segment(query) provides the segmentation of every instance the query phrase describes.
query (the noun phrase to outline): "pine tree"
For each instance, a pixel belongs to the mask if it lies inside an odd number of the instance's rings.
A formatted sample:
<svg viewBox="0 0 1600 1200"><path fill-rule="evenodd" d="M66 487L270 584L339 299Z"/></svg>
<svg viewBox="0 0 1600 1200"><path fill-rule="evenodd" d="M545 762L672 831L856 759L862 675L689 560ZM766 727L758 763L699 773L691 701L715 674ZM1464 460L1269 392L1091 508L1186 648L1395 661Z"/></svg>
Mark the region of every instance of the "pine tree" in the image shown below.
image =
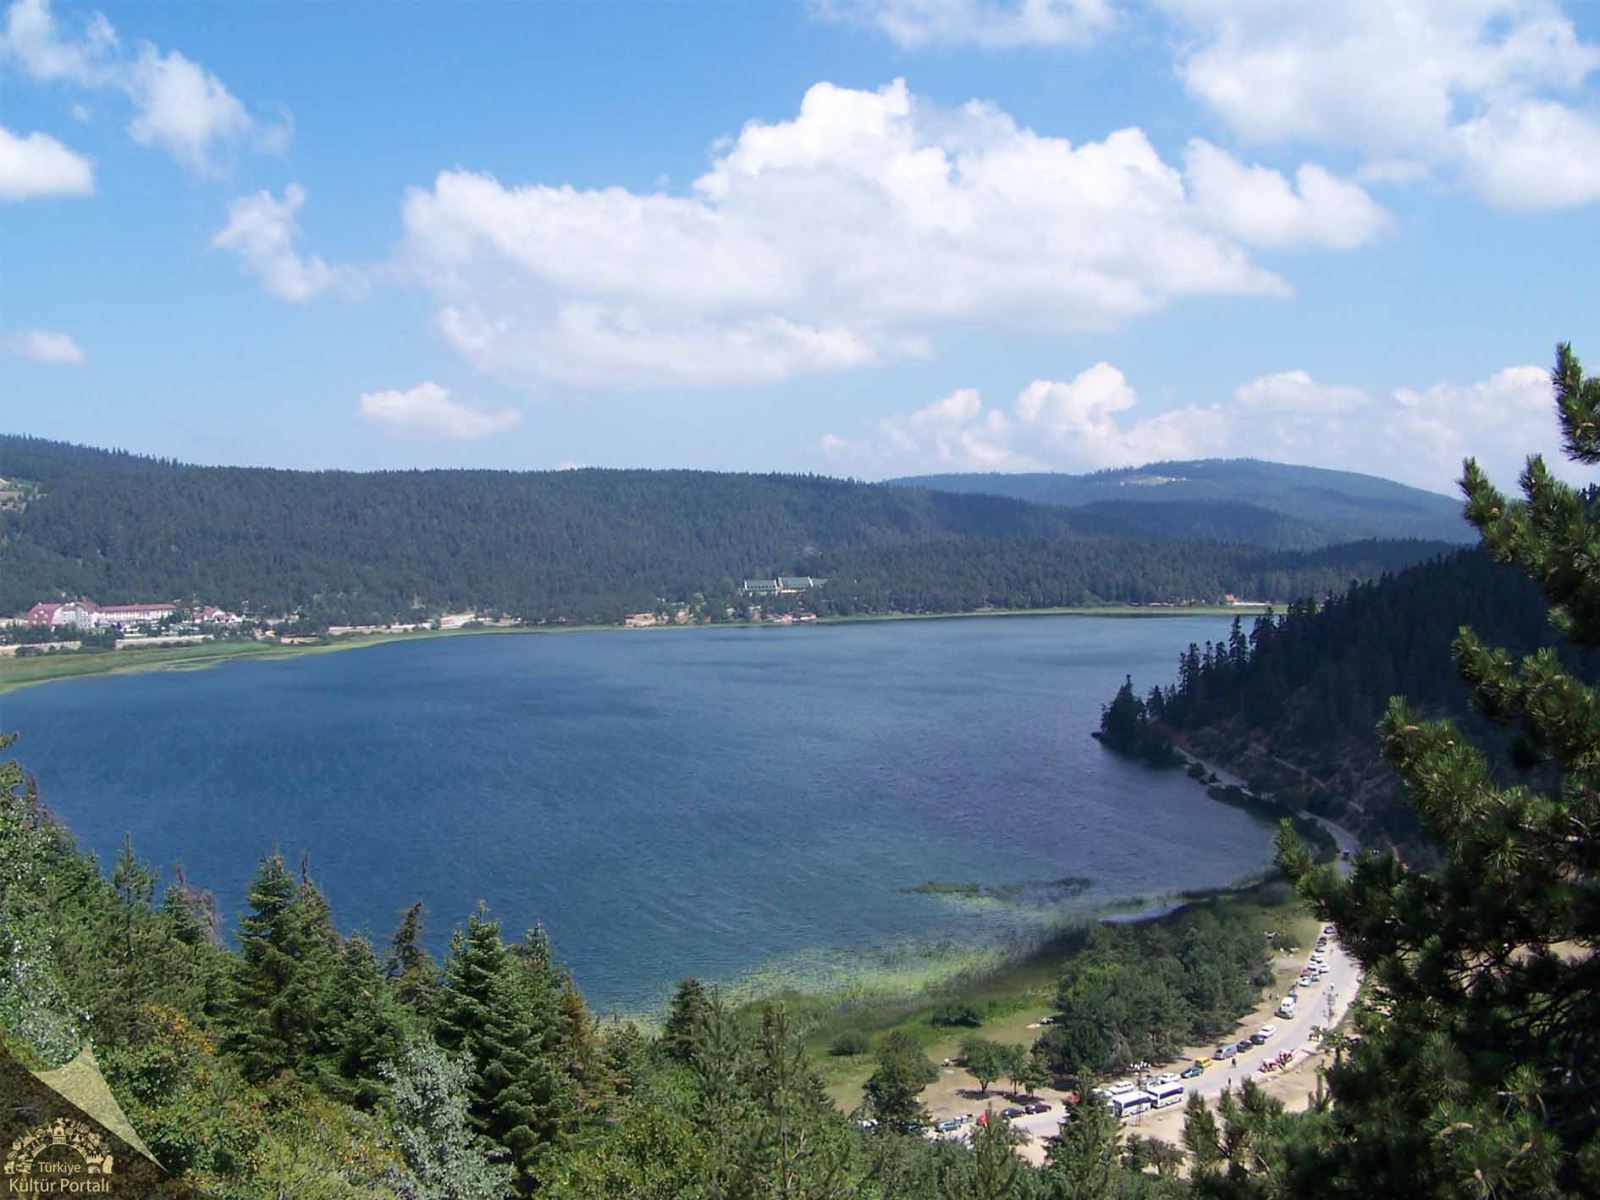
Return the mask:
<svg viewBox="0 0 1600 1200"><path fill-rule="evenodd" d="M1036 1194L1030 1185L1032 1173L1017 1153L1017 1147L1024 1139L1024 1135L1002 1119L989 1107L971 1131L971 1162L956 1161L963 1170L947 1164L941 1177L939 1191L940 1200L1016 1200Z"/></svg>
<svg viewBox="0 0 1600 1200"><path fill-rule="evenodd" d="M366 1110L374 1107L382 1094L380 1064L398 1059L410 1028L409 1014L394 996L367 938L358 934L345 941L336 967L328 978L322 1006L325 1016L319 1039L321 1043L320 1066L322 1086L337 1098Z"/></svg>
<svg viewBox="0 0 1600 1200"><path fill-rule="evenodd" d="M1525 757L1541 760L1557 784L1503 783L1487 757L1447 722L1427 721L1397 697L1379 726L1386 758L1397 770L1441 860L1428 875L1376 853L1364 855L1347 881L1328 868L1313 868L1304 850L1284 836L1279 858L1368 970L1369 998L1359 1018L1363 1038L1329 1072L1329 1135L1302 1175L1339 1183L1344 1195L1600 1195L1600 958L1600 838L1600 694L1571 675L1549 649L1516 661L1463 628L1454 645L1455 662L1480 713L1518 732ZM1551 604L1551 622L1578 649L1600 648L1600 492L1563 485L1536 456L1520 477L1524 500L1508 501L1469 460L1463 478L1468 514L1493 557L1528 572ZM1586 380L1569 346L1559 347L1553 380L1567 453L1578 465L1600 464L1600 381Z"/></svg>
<svg viewBox="0 0 1600 1200"><path fill-rule="evenodd" d="M556 1041L555 998L538 985L540 967L534 956L512 955L501 940L500 927L481 902L464 929L456 930L445 966L437 1032L442 1047L468 1055L473 1067L470 1112L475 1129L509 1154L519 1194L530 1194L537 1187L546 1146L557 1138L566 1117L569 1083L545 1045Z"/></svg>
<svg viewBox="0 0 1600 1200"><path fill-rule="evenodd" d="M186 945L196 946L213 939L213 932L207 921L203 919L184 877L180 866L173 882L168 886L163 895L162 910L171 924L175 936Z"/></svg>
<svg viewBox="0 0 1600 1200"><path fill-rule="evenodd" d="M1069 1107L1055 1136L1050 1139L1046 1154L1046 1179L1050 1196L1066 1200L1094 1200L1107 1196L1119 1172L1120 1136L1116 1119L1107 1103L1100 1096L1085 1094L1078 1104Z"/></svg>
<svg viewBox="0 0 1600 1200"><path fill-rule="evenodd" d="M661 1042L666 1053L672 1058L684 1063L691 1062L707 1015L709 1004L704 987L698 979L690 977L680 982L670 1004L667 1018L663 1026Z"/></svg>
<svg viewBox="0 0 1600 1200"><path fill-rule="evenodd" d="M432 1019L437 1001L438 968L423 942L425 908L420 900L407 909L391 940L390 954L386 966L386 972L394 987L394 994L400 1002L425 1019Z"/></svg>
<svg viewBox="0 0 1600 1200"><path fill-rule="evenodd" d="M157 920L152 908L158 876L148 865L135 857L130 836L125 833L113 868L112 883L116 903L110 915L115 927L108 938L115 950L106 963L114 983L112 1004L100 1012L102 1026L128 1042L138 1041L142 1008L156 985L155 973L161 969L156 957L170 929Z"/></svg>
<svg viewBox="0 0 1600 1200"><path fill-rule="evenodd" d="M745 1175L755 1184L755 1194L789 1200L849 1200L856 1192L848 1173L849 1151L844 1124L807 1064L805 1046L791 1034L783 1007L769 1004L763 1009L761 1029L750 1080L755 1131L746 1143L755 1151L746 1161Z"/></svg>
<svg viewBox="0 0 1600 1200"><path fill-rule="evenodd" d="M241 919L238 938L239 947L229 1005L230 1032L223 1044L238 1060L247 1079L261 1080L292 1064L298 1047L293 1028L295 1015L284 1011L280 1002L299 968L292 947L292 914L297 888L280 855L274 854L262 859L246 896L251 911Z"/></svg>

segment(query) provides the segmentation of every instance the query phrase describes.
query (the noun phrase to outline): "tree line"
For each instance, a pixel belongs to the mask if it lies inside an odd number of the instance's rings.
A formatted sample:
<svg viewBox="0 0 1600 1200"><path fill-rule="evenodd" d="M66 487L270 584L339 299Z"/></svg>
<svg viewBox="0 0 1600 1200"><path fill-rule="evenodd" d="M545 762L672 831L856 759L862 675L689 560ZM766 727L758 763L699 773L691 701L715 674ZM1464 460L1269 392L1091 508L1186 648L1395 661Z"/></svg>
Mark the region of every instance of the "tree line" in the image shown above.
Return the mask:
<svg viewBox="0 0 1600 1200"><path fill-rule="evenodd" d="M1176 680L1139 695L1130 679L1102 713L1101 737L1107 745L1160 765L1177 765L1173 742L1248 779L1256 790L1344 824L1366 840L1385 840L1412 853L1429 853L1420 825L1405 798L1401 781L1384 763L1373 732L1392 695L1405 694L1423 713L1455 719L1474 737L1509 753L1495 769L1504 777L1539 781L1543 764L1517 747L1516 738L1473 710L1469 691L1451 664L1450 647L1458 629L1470 626L1515 657L1549 648L1584 679L1600 678L1600 658L1561 639L1537 586L1525 574L1474 549L1353 586L1321 603L1295 601L1280 613L1258 618L1248 631L1236 620L1226 640L1188 647L1178 661Z"/></svg>
<svg viewBox="0 0 1600 1200"><path fill-rule="evenodd" d="M192 599L266 616L300 613L309 627L394 620L473 608L537 621L616 622L626 613L700 597L711 616L748 612L739 582L784 574L828 577L821 592L785 603L824 613L949 610L1122 602L1216 601L1223 593L1273 599L1321 592L1440 552L1438 542L1366 542L1294 552L1148 536L1127 536L1126 522L1090 512L984 495L959 495L811 476L620 470L311 472L190 466L18 437L0 437L3 473L37 486L26 503L0 511L0 607L14 612L51 598Z"/></svg>

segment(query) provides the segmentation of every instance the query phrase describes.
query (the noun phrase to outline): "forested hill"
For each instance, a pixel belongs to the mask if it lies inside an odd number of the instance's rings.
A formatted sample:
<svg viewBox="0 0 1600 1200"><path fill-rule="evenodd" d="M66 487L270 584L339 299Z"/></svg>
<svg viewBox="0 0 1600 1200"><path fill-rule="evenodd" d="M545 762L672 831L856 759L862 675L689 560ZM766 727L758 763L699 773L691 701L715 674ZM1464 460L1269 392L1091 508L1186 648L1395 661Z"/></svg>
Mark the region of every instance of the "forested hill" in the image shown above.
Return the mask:
<svg viewBox="0 0 1600 1200"><path fill-rule="evenodd" d="M85 596L105 603L187 597L259 613L302 612L314 621L384 620L411 612L482 608L533 619L616 620L625 612L704 595L718 613L741 579L792 573L828 577L830 585L807 603L826 612L916 611L1110 602L1212 600L1224 593L1274 600L1324 592L1432 556L1443 547L1423 542L1373 542L1296 554L1157 538L1114 518L1008 498L864 484L821 477L634 470L329 472L194 466L19 437L0 437L0 476L23 483L23 499L0 510L0 609L13 613L47 598Z"/></svg>
<svg viewBox="0 0 1600 1200"><path fill-rule="evenodd" d="M1150 719L1157 737L1140 748L1159 747L1161 732L1198 756L1240 774L1257 789L1345 824L1368 841L1388 841L1403 848L1421 849L1415 815L1403 796L1398 775L1381 760L1376 725L1391 696L1402 693L1427 717L1453 717L1477 744L1507 746L1505 735L1473 712L1451 658L1451 644L1460 626L1470 626L1488 643L1520 657L1542 646L1561 646L1566 661L1582 678L1600 678L1600 661L1580 658L1549 624L1547 603L1526 575L1473 550L1410 569L1375 583L1357 585L1322 607L1297 603L1279 618L1258 620L1252 629L1237 628L1231 642L1192 648L1177 665L1176 682L1134 680L1137 690L1156 682L1160 688L1139 698L1140 717Z"/></svg>
<svg viewBox="0 0 1600 1200"><path fill-rule="evenodd" d="M1300 549L1367 538L1421 537L1462 544L1475 540L1456 499L1369 475L1246 459L1166 462L1080 475L1060 473L998 473L926 475L893 480L896 484L967 494L986 494L1089 509L1107 520L1121 523L1121 532L1152 534L1166 528L1225 542Z"/></svg>

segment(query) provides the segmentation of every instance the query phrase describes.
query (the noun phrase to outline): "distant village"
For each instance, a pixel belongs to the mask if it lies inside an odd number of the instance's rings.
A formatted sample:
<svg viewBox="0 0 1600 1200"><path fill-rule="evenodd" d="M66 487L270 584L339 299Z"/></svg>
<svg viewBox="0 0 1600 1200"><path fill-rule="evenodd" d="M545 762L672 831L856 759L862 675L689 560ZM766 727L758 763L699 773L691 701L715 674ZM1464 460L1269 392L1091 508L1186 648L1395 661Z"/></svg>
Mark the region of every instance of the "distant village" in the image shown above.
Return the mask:
<svg viewBox="0 0 1600 1200"><path fill-rule="evenodd" d="M86 598L38 602L22 616L0 619L0 656L23 656L76 651L194 644L222 638L246 638L283 644L311 644L329 638L485 627L511 627L526 624L522 619L502 613L452 612L416 620L307 628L296 613L279 616L241 615L210 604L162 602L101 605ZM655 608L624 614L619 624L630 629L729 622L786 625L817 622L820 616L805 604L828 580L809 576L781 576L741 580L734 605L698 595L689 600L659 599ZM1227 594L1220 599L1227 608L1260 609L1266 605ZM1152 602L1144 608L1185 608L1188 604ZM563 626L569 621L558 617L550 623Z"/></svg>
<svg viewBox="0 0 1600 1200"><path fill-rule="evenodd" d="M519 618L465 611L409 622L329 626L313 632L296 629L296 614L275 617L245 616L208 604L184 604L176 601L102 605L86 598L38 602L23 616L0 620L0 656L24 656L81 650L193 644L222 637L245 637L288 644L314 643L324 638L466 628L470 626L507 627L523 624ZM812 593L827 581L819 578L782 576L772 579L744 579L738 589L741 604L713 611L699 595L690 601L660 600L654 609L626 614L620 623L627 628L698 624L719 620L788 624L817 621L817 614L804 611L770 611L772 601Z"/></svg>

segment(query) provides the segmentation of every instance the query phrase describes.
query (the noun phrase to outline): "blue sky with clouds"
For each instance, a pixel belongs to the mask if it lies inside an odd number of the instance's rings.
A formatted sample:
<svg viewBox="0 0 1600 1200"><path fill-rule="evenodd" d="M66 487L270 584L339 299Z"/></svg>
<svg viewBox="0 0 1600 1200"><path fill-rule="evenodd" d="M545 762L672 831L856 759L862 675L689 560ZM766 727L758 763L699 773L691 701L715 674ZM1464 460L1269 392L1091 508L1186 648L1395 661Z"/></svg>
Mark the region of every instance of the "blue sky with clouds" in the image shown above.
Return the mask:
<svg viewBox="0 0 1600 1200"><path fill-rule="evenodd" d="M927 470L1097 469L1164 458L1249 455L1375 472L1446 491L1467 451L1508 477L1528 449L1555 449L1545 370L1559 338L1600 362L1600 5L1530 0L833 0L827 3L78 4L9 0L0 29L0 428L202 461L308 467L643 465L823 471L873 478Z"/></svg>

